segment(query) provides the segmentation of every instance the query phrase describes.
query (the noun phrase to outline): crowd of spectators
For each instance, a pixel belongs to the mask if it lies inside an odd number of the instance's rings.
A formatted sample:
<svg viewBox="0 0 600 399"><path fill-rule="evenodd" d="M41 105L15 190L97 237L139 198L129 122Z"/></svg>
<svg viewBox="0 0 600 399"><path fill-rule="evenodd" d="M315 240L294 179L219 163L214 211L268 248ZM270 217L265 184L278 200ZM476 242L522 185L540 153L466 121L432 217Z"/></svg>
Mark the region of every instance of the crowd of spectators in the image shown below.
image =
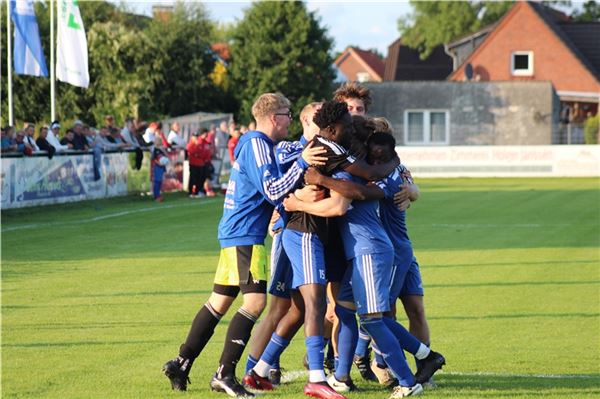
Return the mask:
<svg viewBox="0 0 600 399"><path fill-rule="evenodd" d="M198 198L217 195L212 187L218 187L218 179L215 172L216 166L220 167L228 155L232 165L235 160L235 148L241 135L254 128L253 124L248 127L225 122L192 132L188 141L184 138L179 122L171 123L166 136L161 122L141 122L129 117L125 119L122 128L117 128L113 115L107 115L104 119L104 123L98 128L90 126L77 119L71 126L64 128L59 121L54 121L49 125L36 126L31 123L25 123L19 131L13 126L6 126L2 128L1 150L3 155L16 155L31 156L36 154L45 155L51 158L56 154L76 154L85 152L94 154L95 169L99 168L99 160L102 153L113 151L127 151L136 153L136 168L140 169L144 150L150 153L153 181L155 181L154 172L164 173L165 165L158 165L160 157L155 154L156 143L160 142L160 151L166 154L173 151L184 151L189 163L190 180L187 188L190 198ZM95 178L99 178L99 171L95 170ZM156 198L160 197L160 193L155 193Z"/></svg>

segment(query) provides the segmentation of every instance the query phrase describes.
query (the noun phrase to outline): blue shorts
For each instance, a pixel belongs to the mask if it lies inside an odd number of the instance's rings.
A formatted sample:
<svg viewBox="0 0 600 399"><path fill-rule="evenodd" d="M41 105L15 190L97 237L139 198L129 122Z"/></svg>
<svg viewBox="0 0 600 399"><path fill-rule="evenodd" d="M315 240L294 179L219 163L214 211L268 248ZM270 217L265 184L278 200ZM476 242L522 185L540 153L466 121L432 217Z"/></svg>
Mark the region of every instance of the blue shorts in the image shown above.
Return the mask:
<svg viewBox="0 0 600 399"><path fill-rule="evenodd" d="M410 267L406 275L403 286L401 290L399 295L400 297L408 295L412 295L423 296L424 294L421 275L419 265L415 257L413 257Z"/></svg>
<svg viewBox="0 0 600 399"><path fill-rule="evenodd" d="M411 242L407 241L401 247L395 246L394 251L395 249L394 265L392 269L390 285L390 303L392 304L396 302L404 286L405 280L414 258Z"/></svg>
<svg viewBox="0 0 600 399"><path fill-rule="evenodd" d="M271 253L271 282L268 290L269 294L286 299L291 299L290 291L292 282L292 270L290 261L283 247L282 238L282 233L278 231L273 237Z"/></svg>
<svg viewBox="0 0 600 399"><path fill-rule="evenodd" d="M393 259L393 253L377 253L358 256L352 259L352 265L348 269L342 281L340 292L337 299L343 301L354 302L356 306L358 315L362 315L372 313L385 312L390 310L390 301L389 297L390 291L390 282Z"/></svg>
<svg viewBox="0 0 600 399"><path fill-rule="evenodd" d="M325 264L324 247L317 234L301 232L289 229L284 229L282 236L282 240L285 251L288 256L292 266L293 275L291 288L295 289L302 285L311 284L326 285Z"/></svg>

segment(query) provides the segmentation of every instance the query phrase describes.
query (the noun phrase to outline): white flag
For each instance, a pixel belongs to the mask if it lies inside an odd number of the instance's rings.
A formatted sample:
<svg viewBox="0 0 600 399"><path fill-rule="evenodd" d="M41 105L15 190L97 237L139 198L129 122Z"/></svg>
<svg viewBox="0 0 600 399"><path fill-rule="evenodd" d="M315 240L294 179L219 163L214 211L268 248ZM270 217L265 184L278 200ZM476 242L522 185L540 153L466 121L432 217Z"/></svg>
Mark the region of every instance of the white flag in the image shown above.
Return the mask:
<svg viewBox="0 0 600 399"><path fill-rule="evenodd" d="M76 86L87 88L89 84L88 59L87 40L85 34L83 23L79 9L77 0L61 0L57 2L58 6L58 31L56 75L58 79Z"/></svg>

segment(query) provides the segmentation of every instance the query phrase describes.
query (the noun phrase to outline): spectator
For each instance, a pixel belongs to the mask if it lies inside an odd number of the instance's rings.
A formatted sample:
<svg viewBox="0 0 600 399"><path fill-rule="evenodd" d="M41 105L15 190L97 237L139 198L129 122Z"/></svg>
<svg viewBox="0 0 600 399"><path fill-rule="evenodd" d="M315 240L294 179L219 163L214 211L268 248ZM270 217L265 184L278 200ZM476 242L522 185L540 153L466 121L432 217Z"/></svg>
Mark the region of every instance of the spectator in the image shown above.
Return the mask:
<svg viewBox="0 0 600 399"><path fill-rule="evenodd" d="M60 144L64 146L66 146L70 149L75 149L75 144L74 140L75 138L75 134L73 130L69 128L66 132L65 137L64 137L60 140Z"/></svg>
<svg viewBox="0 0 600 399"><path fill-rule="evenodd" d="M30 147L32 151L38 151L40 150L36 143L36 141L34 137L35 131L35 125L32 123L26 123L24 126L24 131L25 135L24 138L24 142Z"/></svg>
<svg viewBox="0 0 600 399"><path fill-rule="evenodd" d="M162 202L161 189L162 183L166 169L169 159L165 150L163 142L160 136L156 136L154 142L154 147L151 158L152 168L153 195L156 202Z"/></svg>
<svg viewBox="0 0 600 399"><path fill-rule="evenodd" d="M9 125L7 125L2 129L1 148L2 153L11 152L17 152L17 147L16 142L13 137L14 127Z"/></svg>
<svg viewBox="0 0 600 399"><path fill-rule="evenodd" d="M173 122L171 125L171 129L168 135L167 140L170 146L175 149L186 149L186 144L185 139L181 136L180 131L180 126L178 122Z"/></svg>
<svg viewBox="0 0 600 399"><path fill-rule="evenodd" d="M125 143L127 143L130 147L134 148L138 148L141 146L135 133L136 129L134 119L128 116L125 120L125 124L121 131L121 137Z"/></svg>
<svg viewBox="0 0 600 399"><path fill-rule="evenodd" d="M32 155L33 151L31 147L25 141L25 137L26 135L24 131L18 131L16 134L15 138L16 144L16 152L21 153L25 155Z"/></svg>
<svg viewBox="0 0 600 399"><path fill-rule="evenodd" d="M109 128L109 132L112 128L116 127L114 125L114 117L111 115L106 115L105 118L105 125Z"/></svg>
<svg viewBox="0 0 600 399"><path fill-rule="evenodd" d="M163 146L166 150L171 148L171 146L168 141L163 131L163 127L162 122L158 121L157 124L155 135L156 135L161 138L162 142L163 142Z"/></svg>
<svg viewBox="0 0 600 399"><path fill-rule="evenodd" d="M110 134L109 127L105 126L101 128L97 137L97 143L104 151L119 150L126 147L128 145L123 142L119 142ZM118 133L118 130L113 128L114 131L115 129Z"/></svg>
<svg viewBox="0 0 600 399"><path fill-rule="evenodd" d="M228 142L228 144L229 156L231 165L233 165L235 161L235 157L234 152L238 142L241 135L241 133L239 129L234 129Z"/></svg>
<svg viewBox="0 0 600 399"><path fill-rule="evenodd" d="M227 143L229 138L229 132L228 126L226 121L222 121L219 126L219 127L216 131L214 142L214 144L217 150L216 153L217 158L221 159L222 155L220 150L227 147ZM235 125L232 121L231 125L234 127Z"/></svg>
<svg viewBox="0 0 600 399"><path fill-rule="evenodd" d="M86 151L89 149L88 143L83 131L83 122L80 120L76 120L74 124L72 129L74 133L73 142L73 150Z"/></svg>
<svg viewBox="0 0 600 399"><path fill-rule="evenodd" d="M190 139L190 141L187 146L189 165L189 175L188 190L190 198L201 198L206 196L204 185L207 175L207 166L211 161L211 156L210 147L205 137L208 135L208 129L204 128L199 132L195 132Z"/></svg>
<svg viewBox="0 0 600 399"><path fill-rule="evenodd" d="M48 131L48 126L43 126L39 128L38 137L36 143L38 148L43 151L47 151L49 159L53 159L52 158L57 150L49 143L47 139Z"/></svg>
<svg viewBox="0 0 600 399"><path fill-rule="evenodd" d="M68 150L72 148L67 145L62 145L59 140L60 134L60 125L58 121L54 121L51 125L46 138L49 143L55 148L56 152L63 152Z"/></svg>
<svg viewBox="0 0 600 399"><path fill-rule="evenodd" d="M155 122L151 122L145 131L144 135L143 136L144 141L151 147L154 143L157 127L157 123Z"/></svg>
<svg viewBox="0 0 600 399"><path fill-rule="evenodd" d="M205 191L208 197L213 197L216 195L212 187L212 181L215 170L212 161L207 164L206 169L206 180L204 186ZM206 137L206 140L209 146L211 154L211 159L216 159L216 148L215 146L216 128L214 124L209 126L210 128Z"/></svg>

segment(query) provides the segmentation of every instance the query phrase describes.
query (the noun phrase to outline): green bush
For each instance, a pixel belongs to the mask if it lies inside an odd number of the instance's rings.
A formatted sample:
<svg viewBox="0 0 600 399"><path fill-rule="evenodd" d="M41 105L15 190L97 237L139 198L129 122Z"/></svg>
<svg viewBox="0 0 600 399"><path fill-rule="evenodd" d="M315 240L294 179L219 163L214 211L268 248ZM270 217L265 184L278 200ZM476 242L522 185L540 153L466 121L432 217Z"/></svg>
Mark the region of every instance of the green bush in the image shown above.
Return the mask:
<svg viewBox="0 0 600 399"><path fill-rule="evenodd" d="M599 124L600 119L598 115L588 118L584 123L584 136L585 144L598 144Z"/></svg>

